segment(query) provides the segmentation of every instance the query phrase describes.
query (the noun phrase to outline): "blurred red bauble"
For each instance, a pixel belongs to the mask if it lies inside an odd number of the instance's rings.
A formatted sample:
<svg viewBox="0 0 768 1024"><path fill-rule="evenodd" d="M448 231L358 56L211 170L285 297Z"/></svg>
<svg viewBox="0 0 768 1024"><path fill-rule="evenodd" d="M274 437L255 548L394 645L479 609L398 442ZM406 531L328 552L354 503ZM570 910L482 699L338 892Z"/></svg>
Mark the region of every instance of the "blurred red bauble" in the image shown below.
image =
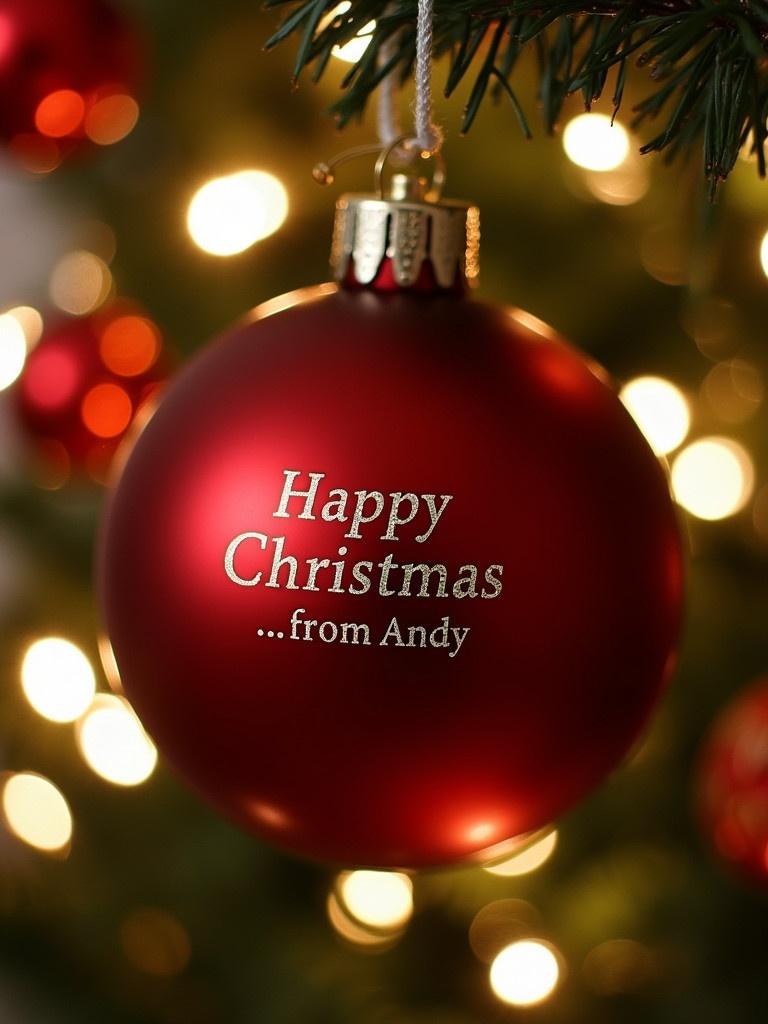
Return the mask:
<svg viewBox="0 0 768 1024"><path fill-rule="evenodd" d="M135 99L141 63L141 49L136 31L118 7L105 0L0 0L0 136L24 164L34 170L48 170L55 166L64 155L85 139L101 144L113 143L130 131L139 112Z"/></svg>
<svg viewBox="0 0 768 1024"><path fill-rule="evenodd" d="M87 474L99 481L106 479L113 456L142 407L154 396L167 375L160 332L154 323L131 307L118 302L106 309L85 317L62 320L48 329L28 357L23 371L15 386L15 402L19 420L47 475L56 483L61 483L71 474Z"/></svg>
<svg viewBox="0 0 768 1024"><path fill-rule="evenodd" d="M705 832L720 855L738 870L764 883L768 883L768 678L761 680L741 694L718 717L703 750L697 780L697 797L701 819Z"/></svg>
<svg viewBox="0 0 768 1024"><path fill-rule="evenodd" d="M196 788L241 825L296 853L349 864L413 866L461 861L550 822L596 784L626 754L645 722L673 663L681 595L681 554L675 517L663 472L632 420L595 368L532 316L460 297L444 257L437 286L436 267L386 257L368 287L359 287L362 260L344 276L351 288L324 286L273 301L194 361L169 391L132 452L112 500L103 535L100 575L104 614L126 693L164 754ZM447 218L424 237L425 246L455 230ZM422 229L410 219L409 240Z"/></svg>

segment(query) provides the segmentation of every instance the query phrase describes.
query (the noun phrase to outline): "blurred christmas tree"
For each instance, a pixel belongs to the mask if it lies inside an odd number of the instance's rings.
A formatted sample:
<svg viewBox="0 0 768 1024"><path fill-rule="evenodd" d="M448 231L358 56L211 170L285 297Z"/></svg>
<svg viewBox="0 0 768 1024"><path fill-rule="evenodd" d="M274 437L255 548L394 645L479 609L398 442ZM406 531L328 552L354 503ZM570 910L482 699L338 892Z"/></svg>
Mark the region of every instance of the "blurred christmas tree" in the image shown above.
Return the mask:
<svg viewBox="0 0 768 1024"><path fill-rule="evenodd" d="M625 387L623 396L658 454L670 457L673 491L685 514L691 553L686 639L677 678L643 745L597 794L507 864L413 875L332 872L291 860L239 833L189 796L157 762L154 749L124 702L99 629L91 585L93 544L104 493L104 451L129 428L118 393L100 391L81 407L94 444L83 448L34 444L17 416L18 381L55 323L96 323L91 343L105 356L116 336L141 372L165 350L184 361L210 336L260 300L325 277L331 210L328 195L311 184L309 168L339 144L321 112L338 100L341 80L364 53L380 3L355 2L326 24L313 58L326 63L320 84L291 89L296 47L261 52L278 19L247 0L213 4L125 2L126 23L149 48L136 125L131 91L85 85L82 109L67 95L48 105L29 130L15 127L0 169L0 618L2 629L3 870L0 891L0 1015L5 1022L216 1024L221 1021L318 1024L470 1024L528 1015L554 1022L758 1022L768 1010L764 901L759 889L729 873L698 833L694 812L697 747L720 708L766 668L768 516L764 327L768 226L756 165L765 135L764 83L750 76L764 39L764 4L646 4L643 17L665 17L674 7L697 8L701 35L685 41L694 57L714 45L704 99L685 129L717 149L715 177L734 167L713 208L707 203L700 158L668 168L637 153L656 134L643 122L637 137L622 113L648 97L648 79L625 62L623 107L612 129L610 97L588 112L555 75L562 133L527 143L512 130L514 110L473 102L478 78L453 76L475 120L469 140L458 139L460 99L439 106L453 191L483 205L484 292L539 314L601 361ZM437 81L444 81L462 42L469 7L487 9L471 41L477 67L488 67L489 48L514 46L496 5L439 5ZM515 97L524 111L535 107L543 79L534 44L515 57ZM751 112L723 126L740 71ZM412 22L415 4L402 2L390 16L390 30ZM370 142L370 130L353 122L343 143ZM334 4L294 4L318 21ZM0 62L5 52L5 11L0 7ZM358 110L367 93L359 88L347 112ZM614 34L614 55L629 37Z"/></svg>

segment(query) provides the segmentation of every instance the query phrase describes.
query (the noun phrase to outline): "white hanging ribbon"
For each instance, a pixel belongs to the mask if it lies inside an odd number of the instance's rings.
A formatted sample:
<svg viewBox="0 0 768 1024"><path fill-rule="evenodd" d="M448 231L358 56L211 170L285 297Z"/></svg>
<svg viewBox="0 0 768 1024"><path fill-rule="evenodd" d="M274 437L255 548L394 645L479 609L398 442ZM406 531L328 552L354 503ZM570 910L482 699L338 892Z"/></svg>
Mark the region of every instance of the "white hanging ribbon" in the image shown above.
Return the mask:
<svg viewBox="0 0 768 1024"><path fill-rule="evenodd" d="M433 0L418 0L415 73L414 130L413 138L406 145L409 149L431 154L439 153L443 140L443 131L433 120L432 75L433 22ZM384 146L391 145L401 134L397 111L397 69L393 69L382 81L379 88L377 124L380 140ZM379 66L384 66L393 58L397 48L397 34L393 34L380 47L378 58Z"/></svg>

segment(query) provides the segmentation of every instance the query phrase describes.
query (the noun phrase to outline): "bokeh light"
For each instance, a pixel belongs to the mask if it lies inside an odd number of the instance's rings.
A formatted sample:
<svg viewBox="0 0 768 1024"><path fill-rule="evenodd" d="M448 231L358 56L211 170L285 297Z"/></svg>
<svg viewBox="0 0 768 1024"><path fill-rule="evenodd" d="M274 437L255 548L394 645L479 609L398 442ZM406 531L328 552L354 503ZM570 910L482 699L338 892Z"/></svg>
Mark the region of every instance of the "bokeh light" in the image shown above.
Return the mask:
<svg viewBox="0 0 768 1024"><path fill-rule="evenodd" d="M389 930L401 928L413 914L413 888L411 880L407 875L397 872L361 870L342 873L338 880L338 889L343 906L359 922L370 927Z"/></svg>
<svg viewBox="0 0 768 1024"><path fill-rule="evenodd" d="M107 439L116 437L125 431L130 423L133 412L132 402L125 389L118 384L103 382L92 387L84 396L81 405L81 417L86 428L99 438Z"/></svg>
<svg viewBox="0 0 768 1024"><path fill-rule="evenodd" d="M737 424L745 422L757 411L764 397L764 386L761 373L757 367L745 360L734 359L721 362L714 366L707 375L702 386L702 395L719 419L730 424Z"/></svg>
<svg viewBox="0 0 768 1024"><path fill-rule="evenodd" d="M139 109L137 102L130 95L120 94L113 94L97 100L90 108L85 117L84 127L86 136L96 144L104 146L113 144L125 138L133 129L138 121Z"/></svg>
<svg viewBox="0 0 768 1024"><path fill-rule="evenodd" d="M258 241L274 233L283 224L288 212L288 197L283 185L276 177L266 172L249 169L210 180L198 189L190 202L187 213L187 225L190 235L197 246L205 252L219 256L230 256L242 252Z"/></svg>
<svg viewBox="0 0 768 1024"><path fill-rule="evenodd" d="M81 94L71 89L61 89L53 92L44 97L38 105L35 114L35 126L40 134L55 139L62 138L75 134L81 126L85 115L85 102Z"/></svg>
<svg viewBox="0 0 768 1024"><path fill-rule="evenodd" d="M27 353L27 343L24 330L18 320L9 313L0 314L0 391L6 389L18 379L24 367Z"/></svg>
<svg viewBox="0 0 768 1024"><path fill-rule="evenodd" d="M178 920L165 911L155 908L139 908L125 918L120 927L120 943L126 959L135 967L147 974L157 977L168 978L180 974L188 964L192 952L188 933Z"/></svg>
<svg viewBox="0 0 768 1024"><path fill-rule="evenodd" d="M768 232L766 232L762 239L760 247L760 260L763 272L768 278Z"/></svg>
<svg viewBox="0 0 768 1024"><path fill-rule="evenodd" d="M666 285L677 286L688 282L690 271L692 246L686 235L685 225L674 222L666 221L649 227L640 235L640 258L645 271L656 280Z"/></svg>
<svg viewBox="0 0 768 1024"><path fill-rule="evenodd" d="M44 324L42 314L32 306L17 306L7 310L6 314L16 320L23 330L26 340L27 352L35 346L42 336Z"/></svg>
<svg viewBox="0 0 768 1024"><path fill-rule="evenodd" d="M334 930L341 938L363 952L380 953L390 948L398 941L402 934L402 929L386 930L372 929L355 920L341 903L336 893L332 890L327 897L326 908L328 919Z"/></svg>
<svg viewBox="0 0 768 1024"><path fill-rule="evenodd" d="M740 444L726 437L714 436L700 439L684 448L677 456L672 467L672 488L676 501L693 515L701 519L713 521L723 519L736 513L743 508L751 496L754 484L754 466L748 453Z"/></svg>
<svg viewBox="0 0 768 1024"><path fill-rule="evenodd" d="M77 743L82 756L90 768L103 779L116 785L133 786L141 784L151 776L157 763L157 751L127 701L117 695L98 694L79 722L77 728Z"/></svg>
<svg viewBox="0 0 768 1024"><path fill-rule="evenodd" d="M28 771L7 776L2 788L2 808L6 826L15 836L32 847L47 852L63 851L69 845L73 829L72 815L67 802L63 795L52 782L40 775Z"/></svg>
<svg viewBox="0 0 768 1024"><path fill-rule="evenodd" d="M496 864L484 865L484 870L491 874L503 877L512 877L527 874L536 870L548 861L557 846L558 834L556 830L552 830L540 838L535 840L518 852Z"/></svg>
<svg viewBox="0 0 768 1024"><path fill-rule="evenodd" d="M9 142L9 150L25 170L33 174L46 175L57 168L61 162L62 156L61 148L54 139L40 135L36 132L17 133Z"/></svg>
<svg viewBox="0 0 768 1024"><path fill-rule="evenodd" d="M634 160L626 160L614 171L586 171L583 177L587 188L594 197L605 204L615 206L629 206L641 200L649 189L649 179L646 162L639 156Z"/></svg>
<svg viewBox="0 0 768 1024"><path fill-rule="evenodd" d="M100 340L100 356L107 368L120 376L136 376L145 372L154 364L161 349L161 339L159 331L152 321L145 317L134 315L123 315L110 320L101 333Z"/></svg>
<svg viewBox="0 0 768 1024"><path fill-rule="evenodd" d="M513 943L538 932L542 926L541 916L537 908L528 901L517 898L505 898L486 904L475 915L470 925L468 935L470 947L477 958L484 963L491 964L501 950Z"/></svg>
<svg viewBox="0 0 768 1024"><path fill-rule="evenodd" d="M376 25L376 21L371 21L362 27L355 37L342 45L337 45L332 48L332 55L345 63L357 63L365 53L370 43L371 37ZM337 17L348 12L351 6L349 0L345 0L332 10L326 18L321 21L319 28L323 28Z"/></svg>
<svg viewBox="0 0 768 1024"><path fill-rule="evenodd" d="M550 946L542 941L529 939L516 942L504 948L495 958L490 968L490 984L495 995L501 1000L509 1004L522 1007L536 1005L547 999L556 988L560 974L558 959Z"/></svg>
<svg viewBox="0 0 768 1024"><path fill-rule="evenodd" d="M659 968L658 958L646 947L636 941L628 939L611 939L600 944L590 951L585 958L582 968L584 979L588 987L600 996L613 996L640 991L656 978Z"/></svg>
<svg viewBox="0 0 768 1024"><path fill-rule="evenodd" d="M29 703L35 711L48 720L61 723L75 721L93 701L96 685L93 669L87 657L74 643L59 637L45 637L34 642L29 646L22 660L21 673L22 689Z"/></svg>
<svg viewBox="0 0 768 1024"><path fill-rule="evenodd" d="M51 276L49 291L52 302L61 310L72 315L84 315L98 308L108 297L112 289L112 276L105 262L94 254L83 250L77 250L66 255L57 263Z"/></svg>
<svg viewBox="0 0 768 1024"><path fill-rule="evenodd" d="M595 113L584 113L573 118L565 127L563 134L563 145L566 155L574 164L587 170L602 172L613 171L621 165L629 154L630 140L626 129L617 121L611 122L611 118L603 114Z"/></svg>
<svg viewBox="0 0 768 1024"><path fill-rule="evenodd" d="M684 440L688 433L690 425L690 412L688 402L678 387L664 378L653 376L642 376L629 381L620 391L620 398L657 456L664 455L678 447Z"/></svg>

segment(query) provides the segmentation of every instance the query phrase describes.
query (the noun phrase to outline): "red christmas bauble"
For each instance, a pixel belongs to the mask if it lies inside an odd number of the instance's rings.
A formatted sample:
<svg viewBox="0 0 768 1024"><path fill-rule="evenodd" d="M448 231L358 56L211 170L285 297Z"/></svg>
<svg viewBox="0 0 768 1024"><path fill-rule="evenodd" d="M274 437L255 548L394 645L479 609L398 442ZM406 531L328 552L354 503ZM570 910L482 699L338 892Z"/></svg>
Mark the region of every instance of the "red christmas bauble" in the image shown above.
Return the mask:
<svg viewBox="0 0 768 1024"><path fill-rule="evenodd" d="M697 798L703 828L717 851L732 866L764 884L768 881L768 679L762 679L736 698L718 717L705 744L699 765L697 781Z"/></svg>
<svg viewBox="0 0 768 1024"><path fill-rule="evenodd" d="M103 537L101 579L105 617L127 695L161 749L184 777L237 822L287 849L315 858L380 866L414 866L459 861L548 823L594 786L627 753L646 720L672 665L681 599L681 549L664 472L600 371L532 316L440 292L347 291L325 286L276 300L197 358L167 393L132 453L112 500Z"/></svg>
<svg viewBox="0 0 768 1024"><path fill-rule="evenodd" d="M138 36L119 8L104 0L0 0L0 136L28 164L55 165L59 157L86 138L102 144L116 141L130 130L137 114L135 97L141 62Z"/></svg>
<svg viewBox="0 0 768 1024"><path fill-rule="evenodd" d="M37 346L31 351L15 388L15 404L20 424L43 464L51 469L58 483L73 473L86 472L99 481L105 480L112 458L141 409L156 395L168 372L160 333L155 323L125 303L115 303L105 310L84 317L61 320L46 331Z"/></svg>

